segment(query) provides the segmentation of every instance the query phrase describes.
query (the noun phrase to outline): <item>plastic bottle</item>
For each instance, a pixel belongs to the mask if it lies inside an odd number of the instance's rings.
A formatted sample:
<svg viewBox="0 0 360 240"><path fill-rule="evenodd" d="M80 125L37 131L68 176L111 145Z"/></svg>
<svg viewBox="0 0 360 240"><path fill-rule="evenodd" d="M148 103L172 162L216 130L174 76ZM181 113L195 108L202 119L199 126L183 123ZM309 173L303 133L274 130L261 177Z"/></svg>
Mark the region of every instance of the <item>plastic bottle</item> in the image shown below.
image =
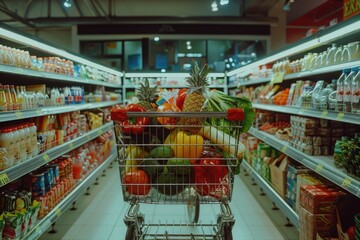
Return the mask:
<svg viewBox="0 0 360 240"><path fill-rule="evenodd" d="M0 84L0 112L3 111L7 111L7 101L5 93L3 87L4 86Z"/></svg>
<svg viewBox="0 0 360 240"><path fill-rule="evenodd" d="M355 77L354 75L352 82L351 83L351 112L354 113L360 113L360 72L359 70Z"/></svg>
<svg viewBox="0 0 360 240"><path fill-rule="evenodd" d="M336 110L339 111L343 111L344 109L343 103L344 97L344 82L346 78L346 76L350 73L351 69L343 69L342 73L338 79L337 81L336 88L337 92L336 101L337 99Z"/></svg>
<svg viewBox="0 0 360 240"><path fill-rule="evenodd" d="M18 127L12 127L12 130L14 142L14 164L16 164L20 163L20 134L17 128Z"/></svg>
<svg viewBox="0 0 360 240"><path fill-rule="evenodd" d="M29 123L28 126L30 130L31 142L31 153L32 157L34 157L38 155L39 149L38 151L37 140L37 129L34 123Z"/></svg>
<svg viewBox="0 0 360 240"><path fill-rule="evenodd" d="M19 134L19 138L20 156L20 162L23 162L27 160L28 158L27 152L26 149L26 133L23 125L18 125L17 128Z"/></svg>
<svg viewBox="0 0 360 240"><path fill-rule="evenodd" d="M10 85L10 91L12 99L13 105L13 110L19 110L20 108L19 103L17 97L17 96L14 85Z"/></svg>
<svg viewBox="0 0 360 240"><path fill-rule="evenodd" d="M27 159L31 158L32 156L32 147L31 136L31 132L29 126L29 124L25 124L23 125L24 129L23 127L25 134L25 147L27 155Z"/></svg>
<svg viewBox="0 0 360 240"><path fill-rule="evenodd" d="M353 79L356 75L358 71L358 67L352 67L351 70L350 74L348 74L344 81L344 96L343 100L344 112L351 112L351 95L352 91L351 87Z"/></svg>
<svg viewBox="0 0 360 240"><path fill-rule="evenodd" d="M7 111L12 111L13 109L13 104L11 95L9 85L4 85L4 90L6 98L7 104Z"/></svg>
<svg viewBox="0 0 360 240"><path fill-rule="evenodd" d="M8 161L8 167L10 167L14 165L15 156L14 151L14 137L11 128L6 128L1 130L0 139L0 146L6 148Z"/></svg>
<svg viewBox="0 0 360 240"><path fill-rule="evenodd" d="M16 93L18 105L18 110L22 110L23 108L23 100L24 102L23 95L21 94L20 87L18 86L16 86Z"/></svg>
<svg viewBox="0 0 360 240"><path fill-rule="evenodd" d="M23 100L22 109L29 109L30 107L29 98L27 94L25 86L21 86L20 89L22 97L23 95Z"/></svg>

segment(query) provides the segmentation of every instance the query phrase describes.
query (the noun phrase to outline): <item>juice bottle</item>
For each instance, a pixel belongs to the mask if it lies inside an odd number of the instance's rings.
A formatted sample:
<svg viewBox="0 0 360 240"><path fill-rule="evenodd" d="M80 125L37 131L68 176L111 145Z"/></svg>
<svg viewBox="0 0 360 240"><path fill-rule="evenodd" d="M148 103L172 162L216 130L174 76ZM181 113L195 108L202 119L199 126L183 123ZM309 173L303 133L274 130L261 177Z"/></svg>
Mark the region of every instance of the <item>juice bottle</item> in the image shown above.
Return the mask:
<svg viewBox="0 0 360 240"><path fill-rule="evenodd" d="M0 84L0 112L3 111L7 111L7 101L5 93L3 87L4 86Z"/></svg>
<svg viewBox="0 0 360 240"><path fill-rule="evenodd" d="M17 128L19 134L19 138L20 156L20 162L23 162L27 160L28 158L26 148L26 133L23 125L18 125Z"/></svg>
<svg viewBox="0 0 360 240"><path fill-rule="evenodd" d="M11 95L9 85L4 85L4 90L7 103L7 111L12 111L13 109L13 104Z"/></svg>
<svg viewBox="0 0 360 240"><path fill-rule="evenodd" d="M20 133L17 127L13 127L12 130L12 131L14 138L14 152L15 160L14 164L17 164L21 162L21 155L20 157L21 150L20 146L21 142Z"/></svg>
<svg viewBox="0 0 360 240"><path fill-rule="evenodd" d="M20 87L18 86L16 86L16 93L18 106L18 110L22 110L23 108L23 103L24 101L23 96L20 91Z"/></svg>
<svg viewBox="0 0 360 240"><path fill-rule="evenodd" d="M4 128L6 129L2 129L0 135L0 146L6 148L7 153L8 165L7 167L10 167L14 165L14 158L15 160L14 151L14 137L11 128Z"/></svg>
<svg viewBox="0 0 360 240"><path fill-rule="evenodd" d="M30 103L29 96L27 94L25 86L21 86L20 88L21 94L23 97L23 104L22 109L30 109Z"/></svg>
<svg viewBox="0 0 360 240"><path fill-rule="evenodd" d="M351 95L352 91L351 87L353 79L356 75L358 71L358 67L354 67L350 69L352 70L351 71L345 79L344 82L344 96L343 100L344 112L351 112Z"/></svg>
<svg viewBox="0 0 360 240"><path fill-rule="evenodd" d="M360 113L360 71L358 71L358 73L354 77L351 84L351 112L356 113Z"/></svg>
<svg viewBox="0 0 360 240"><path fill-rule="evenodd" d="M346 76L350 73L351 69L343 69L342 73L338 79L337 82L336 87L337 91L336 100L337 101L336 108L337 111L343 111L344 109L343 103L344 97L344 82L346 78Z"/></svg>
<svg viewBox="0 0 360 240"><path fill-rule="evenodd" d="M28 124L24 124L23 127L24 125L25 137L25 146L27 154L27 158L31 158L32 156L32 148L31 144L32 146L31 137L31 132Z"/></svg>
<svg viewBox="0 0 360 240"><path fill-rule="evenodd" d="M17 96L14 85L10 85L10 91L12 99L13 105L13 110L19 110L19 103L17 97Z"/></svg>
<svg viewBox="0 0 360 240"><path fill-rule="evenodd" d="M32 148L31 152L32 157L34 157L38 155L39 149L38 151L37 140L37 129L34 123L29 123L28 126L30 130L31 142L31 148Z"/></svg>

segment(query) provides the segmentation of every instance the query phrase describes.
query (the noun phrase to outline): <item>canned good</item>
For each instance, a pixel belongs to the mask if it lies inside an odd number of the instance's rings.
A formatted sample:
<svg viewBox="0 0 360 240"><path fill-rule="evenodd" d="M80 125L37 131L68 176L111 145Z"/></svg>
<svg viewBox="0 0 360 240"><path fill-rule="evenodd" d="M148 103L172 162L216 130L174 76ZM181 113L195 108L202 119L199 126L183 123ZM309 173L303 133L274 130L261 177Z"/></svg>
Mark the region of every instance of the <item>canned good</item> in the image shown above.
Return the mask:
<svg viewBox="0 0 360 240"><path fill-rule="evenodd" d="M25 202L25 207L26 209L30 207L31 207L32 203L32 193L29 191L25 191L25 190L21 192Z"/></svg>
<svg viewBox="0 0 360 240"><path fill-rule="evenodd" d="M16 209L16 196L12 194L6 194L5 196L4 207L4 211L7 212L14 212Z"/></svg>
<svg viewBox="0 0 360 240"><path fill-rule="evenodd" d="M45 188L45 192L49 192L51 190L52 184L53 179L52 170L47 169L43 171L44 177Z"/></svg>
<svg viewBox="0 0 360 240"><path fill-rule="evenodd" d="M31 179L31 187L33 196L37 197L42 196L45 194L45 180L44 173L32 173L31 175L30 173Z"/></svg>
<svg viewBox="0 0 360 240"><path fill-rule="evenodd" d="M60 179L59 166L58 164L53 164L48 166L51 167L53 172L54 182L54 184L59 183Z"/></svg>

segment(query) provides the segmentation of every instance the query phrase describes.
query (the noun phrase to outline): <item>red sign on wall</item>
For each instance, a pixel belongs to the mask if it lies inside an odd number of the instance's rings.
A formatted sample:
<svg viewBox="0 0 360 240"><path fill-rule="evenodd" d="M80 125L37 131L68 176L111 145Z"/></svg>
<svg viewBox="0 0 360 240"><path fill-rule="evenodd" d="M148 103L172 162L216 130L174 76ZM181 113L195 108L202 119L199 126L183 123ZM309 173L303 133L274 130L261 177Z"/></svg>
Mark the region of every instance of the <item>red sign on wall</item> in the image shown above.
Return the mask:
<svg viewBox="0 0 360 240"><path fill-rule="evenodd" d="M360 0L343 0L343 19L345 20L359 13L360 13Z"/></svg>

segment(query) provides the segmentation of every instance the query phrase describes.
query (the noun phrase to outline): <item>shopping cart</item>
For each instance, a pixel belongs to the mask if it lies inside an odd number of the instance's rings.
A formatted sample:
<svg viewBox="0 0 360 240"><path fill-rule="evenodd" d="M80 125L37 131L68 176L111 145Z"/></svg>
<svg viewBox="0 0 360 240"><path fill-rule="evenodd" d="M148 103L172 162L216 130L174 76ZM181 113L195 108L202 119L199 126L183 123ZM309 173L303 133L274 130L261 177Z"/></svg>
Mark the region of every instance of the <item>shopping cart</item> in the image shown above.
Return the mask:
<svg viewBox="0 0 360 240"><path fill-rule="evenodd" d="M243 118L243 109L230 109L226 112L123 112L120 122L114 119L118 151L119 168L124 201L131 203L124 219L127 229L125 240L166 239L198 239L227 240L232 239L232 230L235 220L229 205L232 195L235 169L241 161L243 153L239 146L240 123ZM184 223L145 223L144 215L140 213L140 203L151 204L186 204L189 221ZM208 204L210 203L219 203L221 210L216 219L216 223L199 223L200 204ZM207 124L210 118L222 118L226 119L224 126L216 127ZM188 227L194 230L184 233L176 233L167 231L168 227L174 228ZM138 124L129 128L129 120ZM184 124L189 119L193 121L191 125ZM192 125L199 120L203 122L197 125Z"/></svg>

